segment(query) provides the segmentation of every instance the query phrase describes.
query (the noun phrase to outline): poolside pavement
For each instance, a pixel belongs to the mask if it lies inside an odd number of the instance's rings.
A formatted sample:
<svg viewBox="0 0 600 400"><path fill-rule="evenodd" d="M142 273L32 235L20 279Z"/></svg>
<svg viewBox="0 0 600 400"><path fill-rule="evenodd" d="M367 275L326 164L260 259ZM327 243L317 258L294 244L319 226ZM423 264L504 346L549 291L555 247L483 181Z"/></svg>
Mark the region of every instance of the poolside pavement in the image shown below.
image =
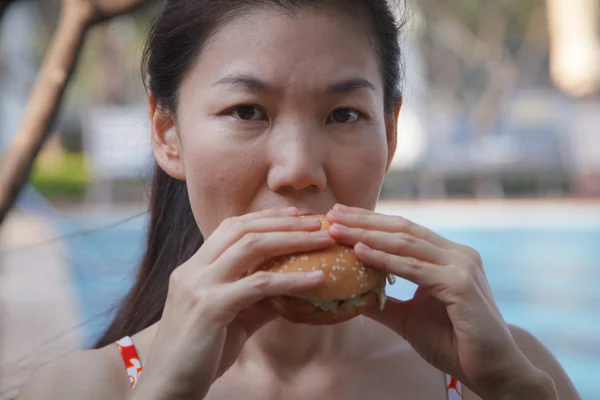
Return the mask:
<svg viewBox="0 0 600 400"><path fill-rule="evenodd" d="M78 313L75 307L74 297L65 249L57 242L38 245L57 236L48 222L40 215L13 212L8 216L0 231L0 400L11 399L15 397L19 387L39 367L81 346L81 333L78 327Z"/></svg>

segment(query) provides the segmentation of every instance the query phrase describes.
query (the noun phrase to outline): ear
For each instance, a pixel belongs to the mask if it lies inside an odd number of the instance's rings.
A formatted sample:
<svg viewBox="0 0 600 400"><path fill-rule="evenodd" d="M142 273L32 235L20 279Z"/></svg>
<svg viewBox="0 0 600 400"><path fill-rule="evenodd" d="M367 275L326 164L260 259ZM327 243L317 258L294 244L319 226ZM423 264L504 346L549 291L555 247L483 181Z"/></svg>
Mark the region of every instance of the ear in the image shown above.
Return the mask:
<svg viewBox="0 0 600 400"><path fill-rule="evenodd" d="M151 139L152 147L155 158L158 164L167 174L176 179L185 180L185 173L181 150L181 144L177 133L176 124L172 115L157 109L156 103L152 95L149 95L149 103L152 134Z"/></svg>
<svg viewBox="0 0 600 400"><path fill-rule="evenodd" d="M393 114L386 116L386 132L388 148L388 156L387 160L386 173L387 173L390 167L396 151L398 142L398 119L400 111L402 107L403 102L403 98L401 96L394 109Z"/></svg>

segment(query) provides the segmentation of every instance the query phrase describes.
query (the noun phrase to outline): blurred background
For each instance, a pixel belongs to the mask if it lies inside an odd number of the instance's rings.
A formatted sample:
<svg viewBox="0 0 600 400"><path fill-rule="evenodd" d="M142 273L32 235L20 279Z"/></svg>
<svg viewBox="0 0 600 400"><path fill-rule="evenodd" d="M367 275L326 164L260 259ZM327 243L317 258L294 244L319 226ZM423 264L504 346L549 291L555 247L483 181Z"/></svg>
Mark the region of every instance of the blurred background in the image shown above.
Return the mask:
<svg viewBox="0 0 600 400"><path fill-rule="evenodd" d="M584 399L598 399L600 391L600 110L600 8L598 0L422 0L413 4L413 17L402 40L406 61L405 105L399 127L400 147L381 194L380 212L403 215L450 238L475 247L482 253L490 283L506 320L530 330L548 346L565 367ZM150 7L108 21L90 30L49 141L35 163L33 173L15 208L0 228L0 400L13 398L20 384L38 367L77 348L91 345L109 321L116 305L131 284L135 268L144 248L149 173L152 167L146 102L140 71L141 45L149 23L162 4L152 0ZM0 22L0 161L11 147L40 64L57 24L61 3L56 0L21 0L10 3ZM394 296L408 299L416 288L401 281L387 291Z"/></svg>

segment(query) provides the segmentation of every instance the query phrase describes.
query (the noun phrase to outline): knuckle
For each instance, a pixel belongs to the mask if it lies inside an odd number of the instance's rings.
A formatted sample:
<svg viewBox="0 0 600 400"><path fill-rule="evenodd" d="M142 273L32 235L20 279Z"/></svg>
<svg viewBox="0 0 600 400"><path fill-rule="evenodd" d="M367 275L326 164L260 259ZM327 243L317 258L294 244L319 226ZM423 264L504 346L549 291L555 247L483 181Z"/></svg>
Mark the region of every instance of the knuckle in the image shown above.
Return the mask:
<svg viewBox="0 0 600 400"><path fill-rule="evenodd" d="M469 256L474 262L476 265L480 266L483 264L483 260L482 256L476 249L469 247L467 247L466 251Z"/></svg>
<svg viewBox="0 0 600 400"><path fill-rule="evenodd" d="M416 272L420 271L425 267L425 263L420 260L417 259L412 257L407 257L406 259L405 257L405 262L410 268L411 269Z"/></svg>
<svg viewBox="0 0 600 400"><path fill-rule="evenodd" d="M398 217L398 223L400 232L409 233L413 232L415 224L411 221L407 219L402 217Z"/></svg>
<svg viewBox="0 0 600 400"><path fill-rule="evenodd" d="M242 248L250 252L255 251L258 247L259 249L262 239L262 235L258 233L252 232L244 235L241 241Z"/></svg>
<svg viewBox="0 0 600 400"><path fill-rule="evenodd" d="M207 307L208 299L212 298L204 292L206 291L195 291L191 293L189 293L189 299L191 304L194 309L199 310Z"/></svg>
<svg viewBox="0 0 600 400"><path fill-rule="evenodd" d="M459 268L453 274L456 286L459 290L464 291L468 290L472 286L473 280L473 274L470 269L472 268L465 267Z"/></svg>
<svg viewBox="0 0 600 400"><path fill-rule="evenodd" d="M274 275L265 271L260 271L252 275L252 286L257 289L262 290L272 285L274 280Z"/></svg>
<svg viewBox="0 0 600 400"><path fill-rule="evenodd" d="M399 245L403 245L405 246L410 245L415 243L416 239L412 236L404 232L399 232L395 235L397 241Z"/></svg>
<svg viewBox="0 0 600 400"><path fill-rule="evenodd" d="M241 218L237 217L230 217L225 219L222 223L222 225L226 230L230 231L239 232L243 232L246 228L247 224L248 223Z"/></svg>
<svg viewBox="0 0 600 400"><path fill-rule="evenodd" d="M179 270L175 270L171 275L169 279L168 297L172 299L177 299L177 301L186 301L186 299L192 298L195 294L196 289L192 279L185 273Z"/></svg>
<svg viewBox="0 0 600 400"><path fill-rule="evenodd" d="M185 281L184 276L185 275L183 272L181 268L179 268L174 270L171 274L169 278L169 288L174 289L179 289Z"/></svg>
<svg viewBox="0 0 600 400"><path fill-rule="evenodd" d="M470 258L471 258L477 262L478 261L482 258L480 253L475 249L467 245L460 244L456 244L458 248L457 249L458 252Z"/></svg>

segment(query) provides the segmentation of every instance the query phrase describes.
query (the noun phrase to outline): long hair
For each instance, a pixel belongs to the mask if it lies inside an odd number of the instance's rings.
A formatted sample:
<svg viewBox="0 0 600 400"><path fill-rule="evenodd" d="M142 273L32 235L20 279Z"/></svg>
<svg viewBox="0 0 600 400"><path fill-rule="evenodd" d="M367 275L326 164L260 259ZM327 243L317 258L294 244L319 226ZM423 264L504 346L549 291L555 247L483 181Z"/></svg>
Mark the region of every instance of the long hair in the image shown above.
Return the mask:
<svg viewBox="0 0 600 400"><path fill-rule="evenodd" d="M403 78L402 59L399 37L406 18L397 18L398 10L406 11L405 2L395 3L389 0L167 0L162 11L154 20L146 41L142 66L146 87L161 111L175 115L180 87L184 74L192 67L208 39L224 24L241 13L260 7L270 7L295 15L305 6L327 6L346 13L368 24L374 51L377 56L385 88L384 99L386 112L390 114L401 97L401 82ZM186 183L168 176L160 167L155 166L150 196L150 220L146 250L139 267L136 282L122 302L113 321L94 347L101 348L127 335L133 335L160 320L166 299L170 274L180 265L189 259L202 246L203 238L195 221L189 201Z"/></svg>

